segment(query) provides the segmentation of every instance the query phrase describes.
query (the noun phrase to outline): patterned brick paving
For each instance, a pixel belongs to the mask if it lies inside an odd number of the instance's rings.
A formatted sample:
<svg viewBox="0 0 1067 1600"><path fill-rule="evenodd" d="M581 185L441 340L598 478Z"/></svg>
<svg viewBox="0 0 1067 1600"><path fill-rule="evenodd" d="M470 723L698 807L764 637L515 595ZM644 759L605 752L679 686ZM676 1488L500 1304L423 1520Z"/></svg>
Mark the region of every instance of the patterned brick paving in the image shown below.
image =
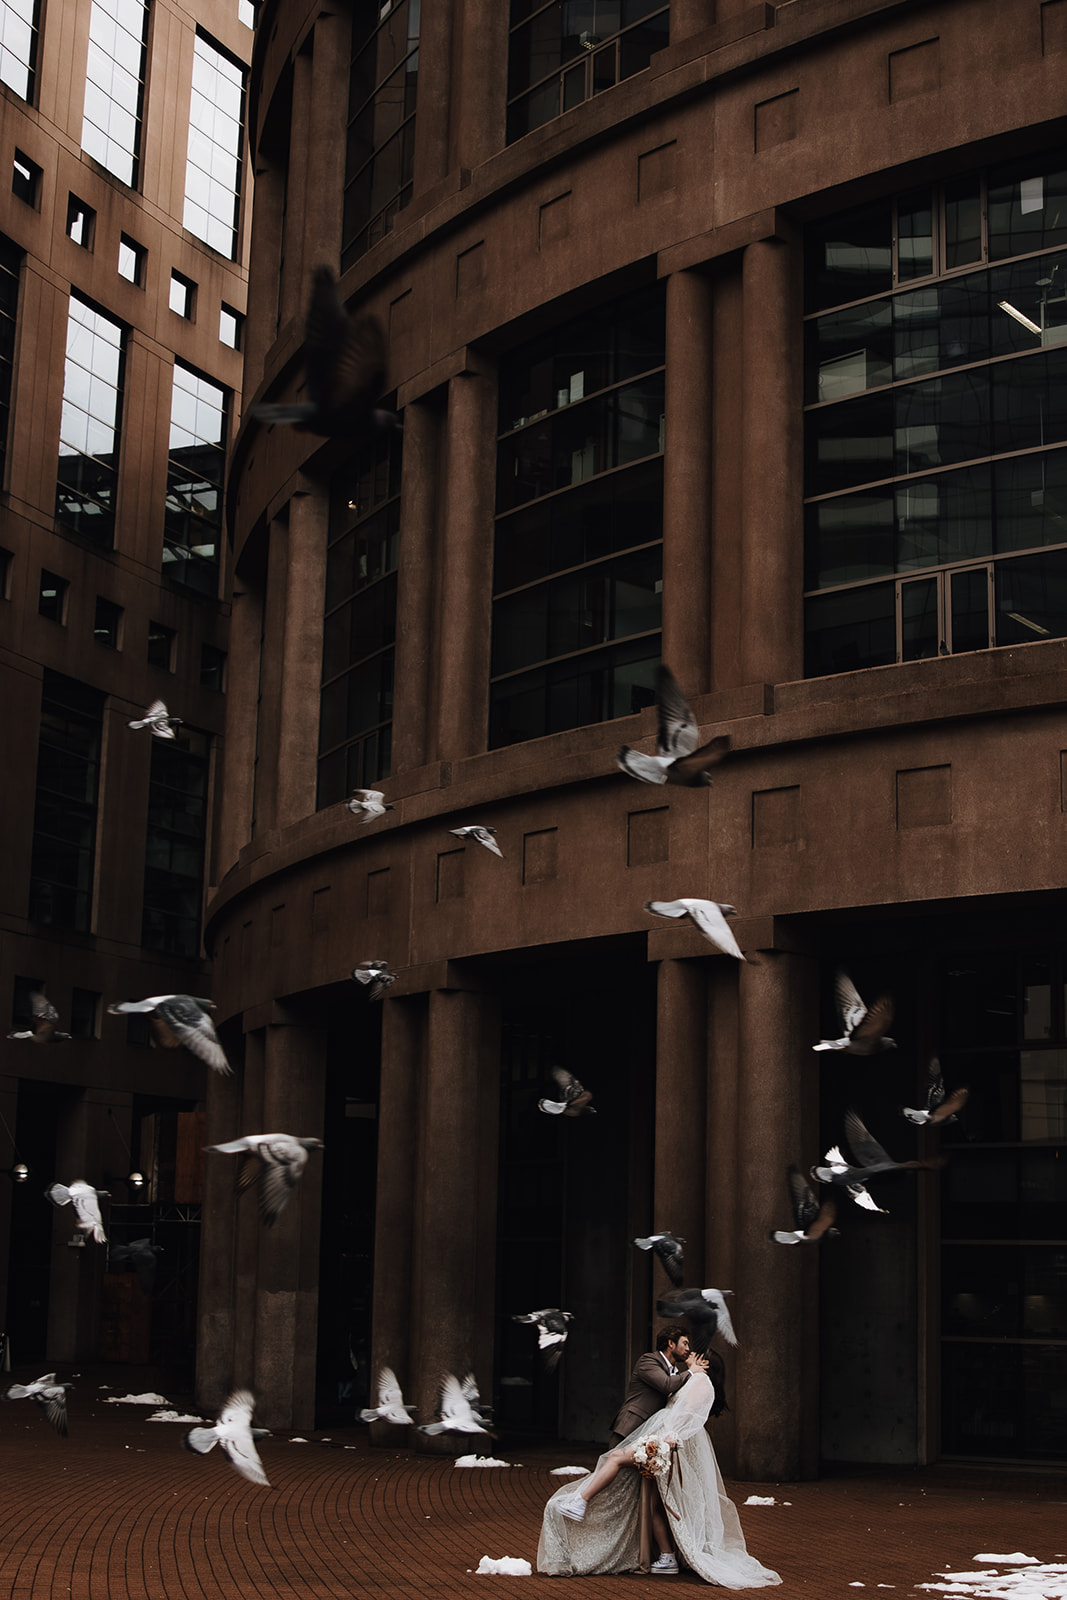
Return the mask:
<svg viewBox="0 0 1067 1600"><path fill-rule="evenodd" d="M507 1469L457 1470L450 1459L370 1448L365 1429L339 1429L297 1445L281 1434L263 1441L260 1449L273 1488L259 1489L238 1478L218 1451L199 1459L180 1449L182 1424L148 1424L146 1409L105 1404L98 1390L80 1385L70 1397L71 1437L54 1436L29 1400L0 1407L0 1597L23 1600L211 1600L267 1595L306 1600L338 1596L495 1596L505 1600L551 1583L602 1600L623 1590L635 1600L671 1585L692 1592L706 1587L690 1576L558 1580L474 1575L482 1555L535 1557L542 1505L561 1480L550 1475L552 1465L591 1464L595 1451L570 1446L496 1449L515 1465ZM855 1600L857 1586L885 1585L908 1597L948 1568L972 1569L976 1553L1022 1551L1047 1562L1067 1552L1067 1473L891 1472L860 1469L812 1484L728 1486L739 1505L751 1493L775 1496L776 1506L741 1508L749 1548L783 1575L782 1600Z"/></svg>

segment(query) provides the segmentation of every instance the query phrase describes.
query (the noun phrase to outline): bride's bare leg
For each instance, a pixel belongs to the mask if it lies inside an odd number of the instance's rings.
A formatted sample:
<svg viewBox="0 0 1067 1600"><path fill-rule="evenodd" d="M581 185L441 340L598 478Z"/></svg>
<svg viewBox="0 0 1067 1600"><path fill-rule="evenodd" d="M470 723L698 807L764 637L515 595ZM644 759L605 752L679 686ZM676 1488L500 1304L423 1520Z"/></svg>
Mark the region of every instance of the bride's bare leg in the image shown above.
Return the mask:
<svg viewBox="0 0 1067 1600"><path fill-rule="evenodd" d="M651 1498L651 1518L653 1535L661 1555L675 1552L673 1537L670 1532L669 1521L657 1486Z"/></svg>
<svg viewBox="0 0 1067 1600"><path fill-rule="evenodd" d="M614 1480L619 1470L624 1466L633 1466L632 1451L618 1447L607 1454L592 1475L577 1492L587 1502Z"/></svg>

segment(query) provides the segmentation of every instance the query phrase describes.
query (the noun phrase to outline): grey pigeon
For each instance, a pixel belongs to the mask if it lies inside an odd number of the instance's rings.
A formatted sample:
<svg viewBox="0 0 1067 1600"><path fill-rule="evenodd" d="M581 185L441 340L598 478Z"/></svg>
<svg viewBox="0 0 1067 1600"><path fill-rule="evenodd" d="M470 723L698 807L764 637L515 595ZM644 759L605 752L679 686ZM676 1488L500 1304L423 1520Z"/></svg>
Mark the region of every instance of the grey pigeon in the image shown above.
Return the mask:
<svg viewBox="0 0 1067 1600"><path fill-rule="evenodd" d="M107 1190L97 1190L80 1178L69 1185L54 1183L45 1192L46 1196L56 1207L73 1206L76 1232L99 1243L106 1243L106 1237L97 1196L109 1194Z"/></svg>
<svg viewBox="0 0 1067 1600"><path fill-rule="evenodd" d="M671 902L646 901L644 908L648 913L667 918L689 920L720 953L732 956L741 961L746 959L727 923L726 918L737 915L736 909L731 905L693 898L680 898Z"/></svg>
<svg viewBox="0 0 1067 1600"><path fill-rule="evenodd" d="M480 1396L474 1375L470 1373L462 1382L452 1374L446 1375L442 1381L438 1406L440 1421L420 1426L420 1431L428 1435L436 1435L444 1432L479 1433L493 1435L487 1419L480 1411Z"/></svg>
<svg viewBox="0 0 1067 1600"><path fill-rule="evenodd" d="M694 1348L704 1350L718 1331L731 1346L737 1346L737 1341L724 1297L733 1291L706 1288L684 1290L679 1293L657 1299L657 1310L660 1315L673 1318L682 1314L688 1318L692 1327Z"/></svg>
<svg viewBox="0 0 1067 1600"><path fill-rule="evenodd" d="M255 1403L253 1395L248 1390L238 1390L231 1394L213 1426L193 1427L183 1437L183 1447L200 1455L207 1454L216 1444L220 1446L235 1469L250 1482L266 1487L270 1487L263 1465L255 1446L255 1438L263 1436L264 1430L252 1430L251 1423Z"/></svg>
<svg viewBox="0 0 1067 1600"><path fill-rule="evenodd" d="M553 1372L558 1365L568 1336L568 1324L575 1319L572 1313L555 1308L548 1308L525 1314L514 1314L511 1319L519 1323L536 1325L539 1331L538 1346L543 1355L544 1368L546 1372Z"/></svg>
<svg viewBox="0 0 1067 1600"><path fill-rule="evenodd" d="M222 1153L242 1153L249 1157L242 1165L238 1178L238 1187L241 1192L259 1180L259 1211L265 1226L271 1227L286 1205L304 1170L311 1150L323 1148L322 1141L316 1138L300 1138L282 1133L248 1135L223 1143L206 1147L210 1151Z"/></svg>
<svg viewBox="0 0 1067 1600"><path fill-rule="evenodd" d="M182 719L169 714L167 706L160 698L150 704L143 718L129 721L127 725L130 729L138 730L148 727L155 737L172 740L176 738L175 728L182 724Z"/></svg>
<svg viewBox="0 0 1067 1600"><path fill-rule="evenodd" d="M356 788L352 792L346 804L348 810L365 824L384 814L395 807L385 802L383 792L370 789Z"/></svg>
<svg viewBox="0 0 1067 1600"><path fill-rule="evenodd" d="M377 1393L375 1407L360 1410L360 1420L367 1422L382 1420L405 1426L409 1424L416 1407L404 1403L402 1390L392 1369L388 1367L382 1367L378 1376Z"/></svg>
<svg viewBox="0 0 1067 1600"><path fill-rule="evenodd" d="M112 1004L108 1008L109 1014L148 1014L151 1018L152 1032L156 1043L163 1048L184 1047L222 1076L233 1074L208 1013L215 1006L212 1001L179 994L170 994Z"/></svg>
<svg viewBox="0 0 1067 1600"><path fill-rule="evenodd" d="M112 1243L109 1253L109 1267L130 1267L135 1271L140 1285L146 1294L151 1294L154 1289L158 1256L164 1252L162 1246L153 1244L149 1237L124 1243Z"/></svg>
<svg viewBox="0 0 1067 1600"><path fill-rule="evenodd" d="M538 1102L539 1110L550 1115L576 1117L586 1114L596 1114L592 1103L593 1095L570 1073L564 1068L558 1066L552 1069L552 1076L561 1091L561 1099L540 1098Z"/></svg>
<svg viewBox="0 0 1067 1600"><path fill-rule="evenodd" d="M68 1437L68 1424L65 1392L74 1385L56 1382L56 1375L53 1371L27 1384L12 1384L3 1395L4 1400L16 1400L24 1398L33 1398L48 1422L61 1437Z"/></svg>
<svg viewBox="0 0 1067 1600"><path fill-rule="evenodd" d="M6 1037L15 1040L27 1040L35 1044L51 1044L69 1041L72 1036L68 1033L60 1031L56 1026L59 1020L59 1013L42 991L34 991L29 995L33 1024L29 1030L11 1030Z"/></svg>
<svg viewBox="0 0 1067 1600"><path fill-rule="evenodd" d="M369 960L361 963L351 971L351 978L366 988L368 1001L380 1000L386 991L397 979L398 974L390 970L385 962L380 960Z"/></svg>
<svg viewBox="0 0 1067 1600"><path fill-rule="evenodd" d="M712 780L707 769L724 756L730 745L729 735L720 735L698 748L699 731L690 709L673 674L665 664L657 670L656 697L658 715L656 755L650 757L625 745L619 749L616 765L631 776L649 784L669 784L687 786L711 785Z"/></svg>
<svg viewBox="0 0 1067 1600"><path fill-rule="evenodd" d="M831 1194L820 1203L811 1185L794 1163L787 1168L787 1179L793 1207L795 1226L793 1230L773 1230L769 1236L772 1241L785 1245L821 1242L823 1237L838 1237L840 1232L832 1225L836 1219L836 1202Z"/></svg>
<svg viewBox="0 0 1067 1600"><path fill-rule="evenodd" d="M838 971L835 982L835 992L843 1027L842 1036L835 1040L821 1040L812 1047L818 1051L841 1051L852 1055L864 1057L896 1047L894 1040L886 1036L886 1031L892 1022L894 1013L893 1001L889 995L883 995L869 1008L864 1003L849 976L844 971Z"/></svg>
<svg viewBox="0 0 1067 1600"><path fill-rule="evenodd" d="M477 842L499 857L503 858L503 852L496 843L494 836L496 830L492 827L480 825L468 825L448 830L455 836Z"/></svg>
<svg viewBox="0 0 1067 1600"><path fill-rule="evenodd" d="M870 1178L886 1172L922 1168L932 1170L944 1165L944 1157L921 1160L895 1161L871 1135L855 1111L849 1110L845 1116L845 1132L848 1143L856 1159L856 1164L847 1163L836 1146L826 1153L825 1160L828 1165L814 1167L812 1175L817 1181L846 1187L855 1200L866 1209L880 1210L867 1195L865 1199L853 1192L854 1187L865 1191L865 1184Z"/></svg>
<svg viewBox="0 0 1067 1600"><path fill-rule="evenodd" d="M394 413L375 408L385 386L386 346L384 330L379 319L366 311L350 316L342 299L333 272L323 264L315 269L310 304L305 327L304 366L307 401L256 405L250 413L261 422L283 424L324 437L342 437L352 444L363 443L399 428L399 420Z"/></svg>
<svg viewBox="0 0 1067 1600"><path fill-rule="evenodd" d="M663 1266L672 1284L679 1287L683 1284L684 1262L683 1247L685 1240L668 1232L664 1232L633 1240L634 1245L643 1250L653 1250Z"/></svg>
<svg viewBox="0 0 1067 1600"><path fill-rule="evenodd" d="M928 1088L925 1109L902 1107L903 1114L910 1122L920 1125L955 1122L960 1111L969 1097L969 1090L965 1087L960 1087L947 1096L938 1058L934 1056L927 1065Z"/></svg>

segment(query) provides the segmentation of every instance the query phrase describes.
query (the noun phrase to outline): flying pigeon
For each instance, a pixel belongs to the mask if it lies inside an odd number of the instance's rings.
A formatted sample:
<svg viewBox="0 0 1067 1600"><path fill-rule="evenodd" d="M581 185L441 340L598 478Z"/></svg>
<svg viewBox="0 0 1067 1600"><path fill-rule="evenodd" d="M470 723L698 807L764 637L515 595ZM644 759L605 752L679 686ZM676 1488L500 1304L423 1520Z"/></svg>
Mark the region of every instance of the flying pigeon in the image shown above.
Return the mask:
<svg viewBox="0 0 1067 1600"><path fill-rule="evenodd" d="M863 1182L848 1181L847 1176L843 1176L842 1183L850 1197L860 1208L883 1214L889 1214L887 1209L877 1205ZM850 1169L839 1147L835 1145L826 1152L824 1158L833 1172L847 1175ZM813 1168L813 1177L825 1169Z"/></svg>
<svg viewBox="0 0 1067 1600"><path fill-rule="evenodd" d="M451 1373L442 1380L439 1399L439 1422L420 1426L420 1431L430 1436L450 1431L466 1433L486 1433L493 1436L486 1417L479 1412L480 1398L474 1374L468 1374L462 1383Z"/></svg>
<svg viewBox="0 0 1067 1600"><path fill-rule="evenodd" d="M351 443L360 443L400 427L396 414L375 408L385 386L386 344L381 320L366 311L350 316L342 300L332 271L323 264L315 269L310 304L305 327L304 366L307 401L256 405L251 412L260 422L285 424L325 437L343 437Z"/></svg>
<svg viewBox="0 0 1067 1600"><path fill-rule="evenodd" d="M243 1163L238 1176L238 1189L243 1191L259 1180L259 1209L263 1223L270 1228L284 1208L303 1172L312 1149L323 1148L322 1141L316 1138L300 1138L282 1133L247 1135L222 1144L206 1147L207 1150L223 1153L243 1153L249 1158Z"/></svg>
<svg viewBox="0 0 1067 1600"><path fill-rule="evenodd" d="M835 1146L825 1156L826 1165L814 1167L812 1176L819 1181L847 1187L852 1194L852 1185L863 1187L870 1178L886 1172L917 1168L935 1169L944 1165L944 1158L916 1159L900 1162L893 1160L869 1132L855 1111L849 1110L845 1116L845 1131L847 1140L857 1160L857 1165L850 1165L843 1160L839 1148ZM853 1193L853 1198L867 1209L881 1209L864 1200Z"/></svg>
<svg viewBox="0 0 1067 1600"><path fill-rule="evenodd" d="M48 1422L61 1437L68 1437L68 1424L65 1392L74 1385L56 1382L56 1376L53 1371L27 1384L12 1384L3 1395L4 1400L16 1400L24 1398L33 1398Z"/></svg>
<svg viewBox="0 0 1067 1600"><path fill-rule="evenodd" d="M57 1208L70 1204L74 1207L76 1232L99 1243L107 1242L97 1196L107 1195L108 1191L96 1189L80 1178L68 1186L55 1182L45 1192L46 1196Z"/></svg>
<svg viewBox="0 0 1067 1600"><path fill-rule="evenodd" d="M130 729L138 730L149 727L155 737L172 740L176 738L175 729L184 719L169 715L167 706L160 698L149 705L143 718L129 721L127 725Z"/></svg>
<svg viewBox="0 0 1067 1600"><path fill-rule="evenodd" d="M207 999L199 999L186 995L172 994L116 1003L108 1007L109 1014L143 1013L151 1016L152 1033L156 1043L164 1048L184 1047L221 1075L228 1076L233 1073L207 1011L214 1008L214 1003Z"/></svg>
<svg viewBox="0 0 1067 1600"><path fill-rule="evenodd" d="M515 1314L511 1319L520 1323L537 1325L539 1332L538 1347L543 1353L545 1372L553 1372L558 1365L568 1336L568 1323L575 1319L572 1313L555 1308L537 1310L527 1314Z"/></svg>
<svg viewBox="0 0 1067 1600"><path fill-rule="evenodd" d="M814 1051L833 1050L864 1057L896 1047L895 1041L885 1035L892 1022L894 1013L893 1001L889 995L883 995L868 1009L847 974L840 970L836 975L835 992L844 1031L842 1037L835 1040L821 1040L813 1046Z"/></svg>
<svg viewBox="0 0 1067 1600"><path fill-rule="evenodd" d="M255 1403L253 1395L248 1390L238 1390L231 1394L213 1426L199 1426L191 1429L184 1435L183 1444L186 1449L201 1455L206 1454L218 1443L235 1469L249 1481L270 1488L261 1460L255 1447L255 1438L265 1436L266 1430L251 1429L251 1420Z"/></svg>
<svg viewBox="0 0 1067 1600"><path fill-rule="evenodd" d="M158 1255L163 1254L163 1247L152 1243L149 1237L124 1243L112 1243L109 1253L109 1266L130 1267L135 1271L141 1288L150 1295L154 1288Z"/></svg>
<svg viewBox="0 0 1067 1600"><path fill-rule="evenodd" d="M733 906L701 899L681 898L670 902L649 901L644 904L645 911L665 918L688 919L709 941L718 951L742 961L746 960L726 921L726 917L738 915Z"/></svg>
<svg viewBox="0 0 1067 1600"><path fill-rule="evenodd" d="M396 981L398 975L390 970L384 961L376 960L369 960L352 969L351 976L354 980L367 988L367 1000L372 1001L382 998L389 986Z"/></svg>
<svg viewBox="0 0 1067 1600"><path fill-rule="evenodd" d="M689 1318L693 1333L693 1344L696 1349L705 1349L718 1331L731 1346L736 1347L737 1341L724 1297L733 1291L707 1288L703 1289L688 1289L669 1297L657 1299L657 1313L672 1318L681 1314Z"/></svg>
<svg viewBox="0 0 1067 1600"><path fill-rule="evenodd" d="M836 1202L830 1194L820 1203L811 1185L795 1165L791 1164L787 1169L787 1179L791 1195L796 1226L794 1230L772 1231L769 1236L772 1241L785 1245L821 1242L823 1237L838 1237L840 1232L833 1225L836 1218Z"/></svg>
<svg viewBox="0 0 1067 1600"><path fill-rule="evenodd" d="M919 1125L955 1122L959 1113L969 1096L969 1091L965 1086L957 1089L947 1097L938 1057L932 1057L927 1068L928 1088L925 1109L902 1108L903 1115L910 1121Z"/></svg>
<svg viewBox="0 0 1067 1600"><path fill-rule="evenodd" d="M382 1367L379 1373L375 1408L360 1410L360 1420L368 1423L377 1419L407 1426L416 1407L404 1403L401 1388L392 1369L388 1367Z"/></svg>
<svg viewBox="0 0 1067 1600"><path fill-rule="evenodd" d="M712 781L707 769L725 754L730 744L729 735L720 735L698 748L699 731L691 711L672 672L665 664L657 670L656 697L658 715L656 755L648 756L626 746L620 748L616 764L631 776L644 782L657 785L668 784L688 786L710 785Z"/></svg>
<svg viewBox="0 0 1067 1600"><path fill-rule="evenodd" d="M661 1262L672 1284L679 1288L683 1282L684 1260L682 1246L686 1241L667 1232L633 1240L634 1245L643 1250L653 1250Z"/></svg>
<svg viewBox="0 0 1067 1600"><path fill-rule="evenodd" d="M495 841L494 835L496 830L492 827L479 825L469 825L448 830L451 834L465 839L468 838L480 844L499 857L503 858L503 853Z"/></svg>
<svg viewBox="0 0 1067 1600"><path fill-rule="evenodd" d="M596 1114L592 1103L593 1095L570 1073L564 1068L558 1066L552 1069L552 1076L561 1091L561 1097L558 1101L547 1098L538 1099L539 1110L547 1114L557 1116L577 1117L586 1114Z"/></svg>
<svg viewBox="0 0 1067 1600"><path fill-rule="evenodd" d="M33 1022L32 1027L28 1030L12 1030L7 1035L8 1039L21 1040L28 1040L36 1044L51 1044L68 1041L73 1036L56 1028L60 1016L56 1009L42 992L36 991L29 995Z"/></svg>
<svg viewBox="0 0 1067 1600"><path fill-rule="evenodd" d="M371 789L355 788L345 805L348 810L365 824L384 814L395 807L385 802L383 792Z"/></svg>

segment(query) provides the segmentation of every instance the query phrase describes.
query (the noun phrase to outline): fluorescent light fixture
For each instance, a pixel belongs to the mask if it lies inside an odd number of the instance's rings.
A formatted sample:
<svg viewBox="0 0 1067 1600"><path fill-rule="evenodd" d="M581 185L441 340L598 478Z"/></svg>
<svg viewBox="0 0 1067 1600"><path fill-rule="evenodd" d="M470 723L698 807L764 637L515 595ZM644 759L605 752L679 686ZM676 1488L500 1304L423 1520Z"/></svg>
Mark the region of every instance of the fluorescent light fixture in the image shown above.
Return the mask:
<svg viewBox="0 0 1067 1600"><path fill-rule="evenodd" d="M1007 615L1021 625L1043 636L1049 636L1049 630L1023 615L1013 611L1009 611Z"/></svg>
<svg viewBox="0 0 1067 1600"><path fill-rule="evenodd" d="M1041 327L1005 300L997 301L998 307L1014 319L1032 333L1040 337L1042 332Z"/></svg>

